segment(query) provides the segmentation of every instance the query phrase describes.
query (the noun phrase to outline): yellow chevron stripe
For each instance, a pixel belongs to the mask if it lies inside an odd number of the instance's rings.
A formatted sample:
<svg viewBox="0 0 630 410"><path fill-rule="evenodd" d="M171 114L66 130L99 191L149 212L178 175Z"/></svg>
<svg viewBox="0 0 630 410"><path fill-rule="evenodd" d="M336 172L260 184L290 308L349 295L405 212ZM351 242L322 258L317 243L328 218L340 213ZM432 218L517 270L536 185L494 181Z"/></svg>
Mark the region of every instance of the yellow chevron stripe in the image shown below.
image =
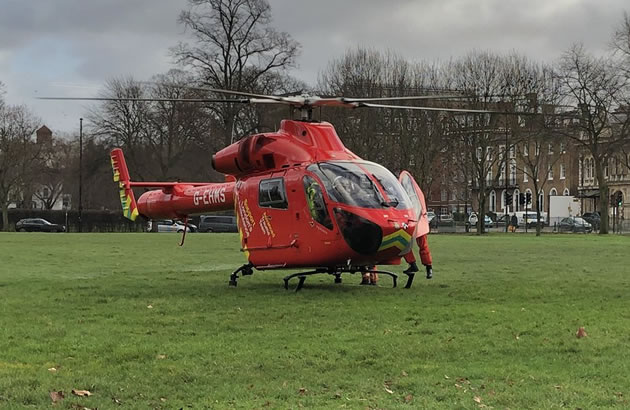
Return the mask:
<svg viewBox="0 0 630 410"><path fill-rule="evenodd" d="M383 237L382 244L378 251L381 251L393 247L395 247L402 251L406 250L409 246L412 236L402 229L401 229Z"/></svg>

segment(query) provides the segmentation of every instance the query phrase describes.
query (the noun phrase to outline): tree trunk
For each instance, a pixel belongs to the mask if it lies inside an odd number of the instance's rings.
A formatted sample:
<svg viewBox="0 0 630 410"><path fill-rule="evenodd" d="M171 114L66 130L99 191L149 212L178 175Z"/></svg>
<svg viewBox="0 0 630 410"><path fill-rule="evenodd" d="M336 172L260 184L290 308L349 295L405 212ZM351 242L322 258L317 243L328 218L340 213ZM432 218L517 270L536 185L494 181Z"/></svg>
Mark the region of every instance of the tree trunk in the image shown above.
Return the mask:
<svg viewBox="0 0 630 410"><path fill-rule="evenodd" d="M9 230L8 211L8 204L4 204L2 207L2 213L3 229L2 229L4 232L8 232Z"/></svg>
<svg viewBox="0 0 630 410"><path fill-rule="evenodd" d="M599 190L599 198L600 224L600 234L608 234L609 230L609 218L608 214L609 198L609 191L607 182L604 177L602 162L596 159L595 162L596 172L598 180Z"/></svg>
<svg viewBox="0 0 630 410"><path fill-rule="evenodd" d="M600 182L599 193L600 191L599 204L600 214L601 218L600 229L600 234L609 234L609 217L608 213L609 197L609 190L606 182L603 186Z"/></svg>
<svg viewBox="0 0 630 410"><path fill-rule="evenodd" d="M481 189L478 197L479 201L479 207L477 213L477 234L480 235L484 234L485 224L485 210L486 196L483 194Z"/></svg>

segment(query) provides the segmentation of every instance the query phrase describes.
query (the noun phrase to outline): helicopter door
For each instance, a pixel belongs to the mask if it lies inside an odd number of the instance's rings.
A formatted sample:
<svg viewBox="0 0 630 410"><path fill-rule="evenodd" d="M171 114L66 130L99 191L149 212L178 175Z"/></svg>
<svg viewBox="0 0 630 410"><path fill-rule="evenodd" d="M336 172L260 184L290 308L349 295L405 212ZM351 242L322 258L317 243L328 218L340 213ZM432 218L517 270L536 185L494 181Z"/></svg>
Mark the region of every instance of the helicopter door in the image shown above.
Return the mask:
<svg viewBox="0 0 630 410"><path fill-rule="evenodd" d="M329 230L333 229L332 221L325 202L321 186L313 177L306 175L303 179L303 183L307 201L307 205L309 213L313 221L323 226Z"/></svg>
<svg viewBox="0 0 630 410"><path fill-rule="evenodd" d="M405 171L402 171L399 177L399 181L410 198L412 202L415 214L418 220L418 223L415 235L417 237L428 234L430 230L429 225L424 195L419 186L409 172Z"/></svg>

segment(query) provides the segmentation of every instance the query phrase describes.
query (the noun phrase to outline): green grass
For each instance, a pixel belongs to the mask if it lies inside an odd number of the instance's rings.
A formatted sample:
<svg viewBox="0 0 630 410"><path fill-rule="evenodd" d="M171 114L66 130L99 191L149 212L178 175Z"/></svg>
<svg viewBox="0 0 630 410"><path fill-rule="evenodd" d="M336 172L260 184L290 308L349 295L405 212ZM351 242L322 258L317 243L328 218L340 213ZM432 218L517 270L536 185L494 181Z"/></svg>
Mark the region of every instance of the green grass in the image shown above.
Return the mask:
<svg viewBox="0 0 630 410"><path fill-rule="evenodd" d="M593 408L628 407L630 394L630 237L588 235L548 235L430 236L434 263L434 280L428 281L419 276L411 290L391 289L389 278L382 278L379 287L358 287L359 276L344 276L344 285L334 285L331 276L309 277L302 292L284 291L281 278L288 272L259 272L241 279L237 288L227 288L229 272L244 261L235 234L190 234L183 249L177 246L179 235L157 234L8 234L0 234L0 408L50 407L49 391L63 390L66 395L60 409L77 403L91 408L343 408ZM89 389L94 396L80 399L69 394L72 389ZM589 337L577 340L575 332L584 325Z"/></svg>

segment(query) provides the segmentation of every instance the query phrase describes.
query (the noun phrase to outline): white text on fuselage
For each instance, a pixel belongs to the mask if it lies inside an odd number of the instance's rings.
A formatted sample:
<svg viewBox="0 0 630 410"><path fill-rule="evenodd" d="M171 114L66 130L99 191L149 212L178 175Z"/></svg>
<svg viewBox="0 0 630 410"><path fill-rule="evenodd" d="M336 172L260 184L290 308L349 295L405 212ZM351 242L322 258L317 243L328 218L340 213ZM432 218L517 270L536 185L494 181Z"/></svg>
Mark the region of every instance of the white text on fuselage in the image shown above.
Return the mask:
<svg viewBox="0 0 630 410"><path fill-rule="evenodd" d="M193 196L194 206L204 205L208 205L221 203L225 203L225 186L220 188L215 188L207 189L200 191L195 191Z"/></svg>

